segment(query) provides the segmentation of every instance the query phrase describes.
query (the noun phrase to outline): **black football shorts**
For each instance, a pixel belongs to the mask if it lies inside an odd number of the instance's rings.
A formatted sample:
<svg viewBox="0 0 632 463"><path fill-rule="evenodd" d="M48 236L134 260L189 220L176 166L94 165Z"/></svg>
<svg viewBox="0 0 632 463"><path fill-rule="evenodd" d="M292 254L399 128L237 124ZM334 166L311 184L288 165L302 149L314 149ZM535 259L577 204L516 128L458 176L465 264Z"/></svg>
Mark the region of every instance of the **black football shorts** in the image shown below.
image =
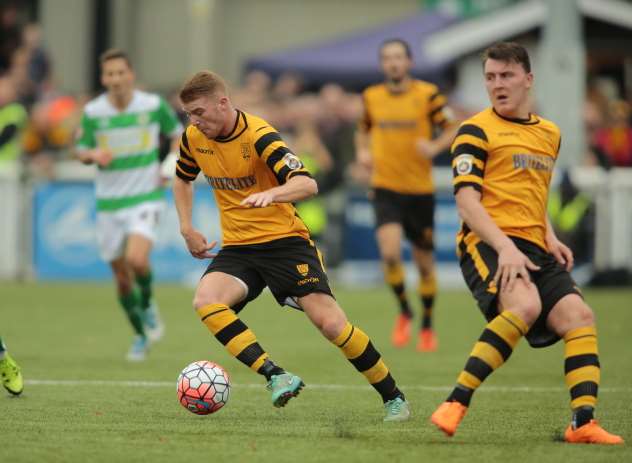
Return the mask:
<svg viewBox="0 0 632 463"><path fill-rule="evenodd" d="M433 236L435 202L434 195L430 194L419 195L415 194L402 194L387 189L373 188L373 201L376 223L376 227L389 223L400 223L407 239L415 246L421 249L433 251L434 247Z"/></svg>
<svg viewBox="0 0 632 463"><path fill-rule="evenodd" d="M321 292L333 296L324 267L320 252L312 242L301 237L287 237L264 243L248 245L235 245L223 247L204 273L220 272L232 275L246 284L248 291L246 298L231 309L238 313L250 301L257 297L267 285L279 304L286 305L299 309L297 299L315 292Z"/></svg>
<svg viewBox="0 0 632 463"><path fill-rule="evenodd" d="M526 240L514 237L510 237L517 247L523 253L536 265L541 269L537 271L529 271L532 281L536 286L541 300L542 310L537 320L532 326L526 336L529 343L532 347L545 347L556 343L560 338L546 327L546 321L549 314L557 302L570 293L582 295L571 275L556 260L554 256L533 243ZM460 266L465 280L485 318L490 321L498 315L498 289L492 283L497 269L498 255L492 247L481 241L469 249L464 246L460 248Z"/></svg>

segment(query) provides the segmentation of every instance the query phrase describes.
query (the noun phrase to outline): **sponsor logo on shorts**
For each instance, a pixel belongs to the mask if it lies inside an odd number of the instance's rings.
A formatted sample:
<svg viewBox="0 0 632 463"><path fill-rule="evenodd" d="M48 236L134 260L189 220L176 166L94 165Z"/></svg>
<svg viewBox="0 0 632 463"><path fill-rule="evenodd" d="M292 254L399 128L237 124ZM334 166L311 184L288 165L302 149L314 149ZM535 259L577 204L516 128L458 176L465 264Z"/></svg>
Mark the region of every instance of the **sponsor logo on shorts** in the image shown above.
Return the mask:
<svg viewBox="0 0 632 463"><path fill-rule="evenodd" d="M301 276L305 276L307 275L309 271L309 267L308 264L297 264L296 266L297 270Z"/></svg>
<svg viewBox="0 0 632 463"><path fill-rule="evenodd" d="M298 281L297 284L298 286L302 286L306 284L311 284L309 283L315 284L320 282L320 279L317 277L309 277Z"/></svg>

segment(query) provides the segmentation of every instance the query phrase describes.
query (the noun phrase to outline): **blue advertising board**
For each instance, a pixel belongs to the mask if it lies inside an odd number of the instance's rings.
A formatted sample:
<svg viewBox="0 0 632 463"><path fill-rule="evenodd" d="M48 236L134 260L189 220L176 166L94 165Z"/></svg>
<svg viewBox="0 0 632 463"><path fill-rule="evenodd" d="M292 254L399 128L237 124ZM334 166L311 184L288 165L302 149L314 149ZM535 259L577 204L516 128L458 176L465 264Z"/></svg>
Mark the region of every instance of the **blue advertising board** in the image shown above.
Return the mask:
<svg viewBox="0 0 632 463"><path fill-rule="evenodd" d="M96 237L94 186L90 182L49 182L38 186L34 189L33 204L33 267L37 278L43 280L94 280L111 278L110 268L99 258ZM156 279L164 281L194 282L198 279L209 262L197 260L190 255L180 234L177 213L169 190L167 194L167 204L159 226L158 235L152 254L152 265ZM207 187L195 188L193 220L195 226L211 241L215 239L220 240L221 234L218 215L212 194Z"/></svg>
<svg viewBox="0 0 632 463"><path fill-rule="evenodd" d="M33 197L33 266L36 277L42 280L95 280L112 278L110 269L99 257L96 241L96 216L93 184L88 182L70 181L49 183L36 186ZM152 266L157 280L192 283L198 280L209 261L199 261L190 255L180 234L177 213L169 190L166 207L159 226L158 235L152 254ZM379 256L374 235L374 217L372 205L363 193L351 192L347 200L344 231L344 259L348 261L378 260ZM436 194L435 223L435 256L438 263L456 263L455 246L455 236L459 226L459 221L453 196L449 192ZM195 188L193 216L194 225L210 240L220 240L221 232L217 210L212 194L205 185ZM405 242L404 257L410 259L410 246Z"/></svg>

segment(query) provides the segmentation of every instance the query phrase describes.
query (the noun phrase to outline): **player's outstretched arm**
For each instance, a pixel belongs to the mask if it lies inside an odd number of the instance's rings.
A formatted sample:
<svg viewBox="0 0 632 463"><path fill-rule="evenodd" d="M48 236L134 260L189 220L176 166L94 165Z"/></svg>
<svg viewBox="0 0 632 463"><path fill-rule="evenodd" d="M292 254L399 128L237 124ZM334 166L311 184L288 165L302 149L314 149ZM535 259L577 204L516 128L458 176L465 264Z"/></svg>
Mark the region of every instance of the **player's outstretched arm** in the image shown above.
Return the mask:
<svg viewBox="0 0 632 463"><path fill-rule="evenodd" d="M191 255L199 259L213 258L216 254L210 252L212 248L216 245L216 241L213 241L209 244L203 234L202 234L193 227L192 220L193 194L193 187L191 182L186 182L177 176L174 177L173 192L180 225L180 230Z"/></svg>
<svg viewBox="0 0 632 463"><path fill-rule="evenodd" d="M240 203L248 207L266 207L273 203L284 203L300 201L312 197L318 193L318 187L316 181L311 177L304 175L295 175L289 179L282 185L277 186L262 192L251 194Z"/></svg>
<svg viewBox="0 0 632 463"><path fill-rule="evenodd" d="M461 187L456 194L456 201L459 214L462 219L475 234L492 247L498 254L498 268L494 280L496 284L500 284L502 290L511 291L516 278L520 276L526 284L530 284L529 270L536 270L540 268L527 258L492 220L480 201L481 194L472 187Z"/></svg>

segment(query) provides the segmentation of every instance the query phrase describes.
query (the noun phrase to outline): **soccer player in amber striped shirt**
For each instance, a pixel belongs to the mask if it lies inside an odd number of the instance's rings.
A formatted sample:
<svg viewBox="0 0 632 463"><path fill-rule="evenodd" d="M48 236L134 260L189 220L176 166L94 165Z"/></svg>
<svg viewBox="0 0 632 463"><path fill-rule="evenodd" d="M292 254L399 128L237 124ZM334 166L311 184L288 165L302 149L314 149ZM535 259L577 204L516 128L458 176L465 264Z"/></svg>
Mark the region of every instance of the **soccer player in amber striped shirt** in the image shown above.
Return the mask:
<svg viewBox="0 0 632 463"><path fill-rule="evenodd" d="M385 421L401 421L410 418L409 406L377 350L364 332L349 322L332 294L320 254L292 203L317 194L317 185L298 157L291 152L275 129L263 119L233 108L223 79L212 72L202 70L186 82L179 95L191 123L182 136L173 190L182 234L192 255L199 259L213 258L197 287L194 299L194 307L202 322L236 359L267 379L274 407L282 407L305 386L300 377L286 371L274 363L258 341L253 331L240 320L237 314L267 286L280 305L286 305L302 310L323 335L338 348L381 396L385 409ZM208 244L204 235L194 228L191 221L193 203L192 182L200 172L204 175L218 205L222 230L222 248L215 256L211 251L215 242Z"/></svg>
<svg viewBox="0 0 632 463"><path fill-rule="evenodd" d="M406 294L404 272L401 255L401 244L403 235L410 241L414 261L419 273L418 296L423 309L418 335L417 350L427 352L436 350L438 341L432 326L432 315L437 288L436 274L433 254L434 248L433 232L434 224L434 188L432 176L432 158L448 148L456 132L456 124L446 103L446 99L435 84L411 78L412 55L409 44L401 39L391 39L384 42L380 48L380 62L386 81L368 88L363 92L364 116L358 126L356 137L357 160L371 169L371 191L376 223L376 237L383 265L385 280L396 295L400 308L392 333L392 343L397 347L404 347L410 341L413 314Z"/></svg>
<svg viewBox="0 0 632 463"><path fill-rule="evenodd" d="M454 184L457 206L463 222L457 241L461 268L466 282L488 322L471 353L452 393L431 417L432 422L449 436L453 435L468 409L473 393L489 375L506 361L521 338L525 337L532 347L546 347L563 339L565 346L564 372L571 401L572 419L564 434L566 442L574 443L622 444L623 439L604 430L594 419L600 373L594 316L569 273L573 265L573 252L557 239L547 217L546 207L551 176L560 146L560 131L556 125L530 112L529 91L533 82L528 52L516 43L500 43L487 49L483 56L485 84L492 106L463 122L452 145Z"/></svg>

